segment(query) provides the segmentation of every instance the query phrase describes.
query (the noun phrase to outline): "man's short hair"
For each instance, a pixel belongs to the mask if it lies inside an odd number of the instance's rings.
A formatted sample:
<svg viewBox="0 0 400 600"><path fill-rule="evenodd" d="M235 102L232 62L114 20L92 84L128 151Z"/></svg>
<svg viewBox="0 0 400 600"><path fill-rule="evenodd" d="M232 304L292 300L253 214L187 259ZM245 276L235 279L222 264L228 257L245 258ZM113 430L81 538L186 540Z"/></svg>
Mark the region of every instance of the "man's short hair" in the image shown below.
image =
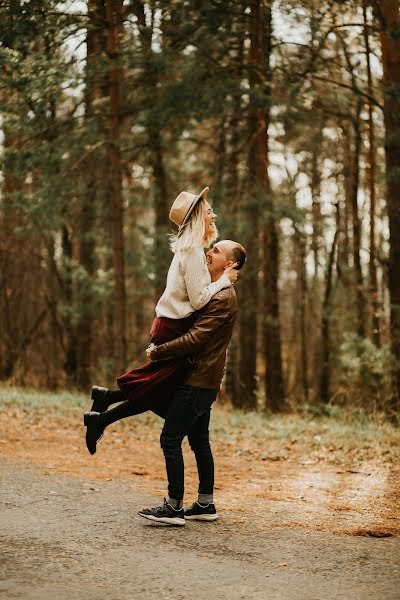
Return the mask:
<svg viewBox="0 0 400 600"><path fill-rule="evenodd" d="M239 263L235 268L236 270L240 270L243 266L245 264L246 258L246 252L242 245L238 244L240 243L235 242L233 247L230 252L232 261L235 262Z"/></svg>

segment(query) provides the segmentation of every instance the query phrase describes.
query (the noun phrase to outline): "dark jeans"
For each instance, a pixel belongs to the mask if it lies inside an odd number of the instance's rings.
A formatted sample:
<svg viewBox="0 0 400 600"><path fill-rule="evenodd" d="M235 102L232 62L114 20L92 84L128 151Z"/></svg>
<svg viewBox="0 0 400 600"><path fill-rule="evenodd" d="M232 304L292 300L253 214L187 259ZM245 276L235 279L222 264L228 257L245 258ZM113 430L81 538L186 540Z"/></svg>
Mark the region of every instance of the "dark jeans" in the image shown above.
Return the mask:
<svg viewBox="0 0 400 600"><path fill-rule="evenodd" d="M209 427L211 406L218 394L218 390L193 387L183 383L177 389L169 406L160 440L166 463L169 497L176 500L182 500L184 495L184 465L181 444L187 434L190 446L195 454L199 477L199 494L212 494L214 483L214 463L209 440Z"/></svg>

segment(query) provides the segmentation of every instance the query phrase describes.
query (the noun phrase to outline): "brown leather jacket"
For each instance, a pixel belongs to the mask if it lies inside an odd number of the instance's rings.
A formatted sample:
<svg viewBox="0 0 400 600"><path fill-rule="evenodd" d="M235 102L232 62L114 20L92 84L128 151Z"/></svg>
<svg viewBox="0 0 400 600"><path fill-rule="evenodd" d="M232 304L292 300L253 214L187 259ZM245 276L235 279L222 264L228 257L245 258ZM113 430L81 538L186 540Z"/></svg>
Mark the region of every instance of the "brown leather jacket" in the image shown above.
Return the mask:
<svg viewBox="0 0 400 600"><path fill-rule="evenodd" d="M226 352L232 334L237 311L237 300L234 287L230 286L215 294L206 306L198 312L198 317L189 331L180 337L158 346L151 356L155 360L184 356L190 354L194 354L194 363L193 368L184 382L195 387L214 389L219 389L221 384L225 368Z"/></svg>

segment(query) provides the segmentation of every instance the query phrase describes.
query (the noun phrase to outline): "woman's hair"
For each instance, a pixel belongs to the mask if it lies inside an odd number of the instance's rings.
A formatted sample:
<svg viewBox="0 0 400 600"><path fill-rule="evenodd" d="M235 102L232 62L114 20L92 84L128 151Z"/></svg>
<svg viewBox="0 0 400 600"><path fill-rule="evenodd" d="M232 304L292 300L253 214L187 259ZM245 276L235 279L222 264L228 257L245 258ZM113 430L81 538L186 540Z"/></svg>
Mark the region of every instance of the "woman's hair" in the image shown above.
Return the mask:
<svg viewBox="0 0 400 600"><path fill-rule="evenodd" d="M174 253L181 252L186 252L196 247L207 247L214 243L218 237L218 232L216 228L214 232L205 239L204 238L205 233L204 212L205 201L203 197L197 203L192 212L187 222L179 233L170 235L170 245L171 249Z"/></svg>

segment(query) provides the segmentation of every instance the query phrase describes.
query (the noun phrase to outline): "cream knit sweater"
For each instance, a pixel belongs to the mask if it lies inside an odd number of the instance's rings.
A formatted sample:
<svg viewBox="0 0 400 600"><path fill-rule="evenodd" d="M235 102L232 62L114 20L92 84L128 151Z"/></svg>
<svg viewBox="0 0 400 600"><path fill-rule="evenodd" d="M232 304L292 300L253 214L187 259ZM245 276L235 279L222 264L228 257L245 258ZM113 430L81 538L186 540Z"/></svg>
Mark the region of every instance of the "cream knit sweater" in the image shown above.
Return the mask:
<svg viewBox="0 0 400 600"><path fill-rule="evenodd" d="M227 276L223 274L215 283L211 281L204 252L202 248L195 248L185 253L179 252L175 253L168 272L166 288L155 309L157 317L165 317L173 319L181 319L204 307L215 294L224 288L228 287L232 284Z"/></svg>

